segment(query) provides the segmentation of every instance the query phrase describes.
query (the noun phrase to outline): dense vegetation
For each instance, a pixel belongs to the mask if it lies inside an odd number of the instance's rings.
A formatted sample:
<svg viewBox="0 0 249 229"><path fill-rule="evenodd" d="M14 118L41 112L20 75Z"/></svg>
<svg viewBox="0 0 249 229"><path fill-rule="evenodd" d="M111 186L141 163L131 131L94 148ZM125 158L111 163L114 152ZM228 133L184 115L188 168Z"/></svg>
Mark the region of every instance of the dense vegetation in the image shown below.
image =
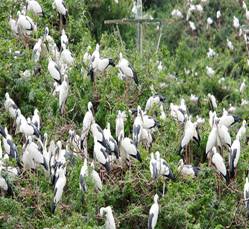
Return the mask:
<svg viewBox="0 0 249 229"><path fill-rule="evenodd" d="M75 58L75 63L69 74L70 92L66 106L66 113L63 117L58 110L58 99L52 96L53 81L47 70L48 59L45 55L40 60L41 73L25 80L20 77L20 73L28 69L32 70L36 67L32 60L32 48L36 39L44 33L45 26L49 27L51 35L59 43L60 36L58 15L49 0L38 0L44 9L45 17L33 17L38 26L38 30L29 43L30 48L26 48L21 40L13 37L8 24L8 18L11 13L15 17L23 2L13 0L0 1L0 125L6 126L14 136L13 123L3 106L5 92L8 92L26 117L31 116L35 107L39 109L42 121L42 133L48 133L49 139L68 141L68 130L72 128L80 132L88 101L94 101L96 122L104 128L109 121L114 134L117 110L126 110L128 115L125 125L125 136L131 136L132 122L128 110L140 104L143 109L147 100L152 94L150 87L154 86L155 91L167 97L163 107L167 113L166 121L160 123L162 127L156 132L151 152L159 151L170 165L177 178L175 182L167 182L167 191L164 197L160 197L160 210L157 228L247 228L247 221L243 198L243 187L248 166L249 148L246 142L242 142L242 151L236 179L227 186L222 182L221 196L217 195L215 170L207 165L205 154L205 147L210 129L208 122L209 105L207 101L207 94L212 93L218 100L217 113L221 115L223 108L228 108L230 104L237 107L236 114L243 119L248 119L249 106L241 106L241 100L248 98L249 86L243 93L239 93L239 86L243 79L247 79L249 70L247 52L243 37L233 27L233 16L238 16L242 25L247 23L244 11L237 0L210 0L203 4L204 10L202 14L193 13L190 20L196 23L197 30L194 34L185 19L173 19L170 12L175 8L179 8L186 17L187 5L185 0L153 1L146 3L146 14L169 21L162 27L162 38L158 52L156 52L158 33L155 25L144 25L143 57L135 50L135 27L127 25L119 26L122 39L122 44L115 26L109 27L103 25L103 19L131 17L132 1L120 0L117 5L113 0L98 1L65 0L69 15L69 19L65 29L69 37L69 47ZM111 205L118 228L146 228L149 209L153 201L154 193L162 193L162 181L154 182L150 178L149 163L149 152L141 146L142 163L134 161L131 170L125 171L115 170L103 177L104 187L102 192L96 193L91 183L82 203L82 194L79 188L79 175L83 160L80 155L72 165L68 165L67 182L62 199L54 216L50 212L50 205L54 194L47 175L41 167L35 172L26 172L11 181L14 191L14 197L0 197L0 225L4 228L97 228L104 224L104 220L99 217L99 207ZM200 130L201 138L200 146L191 143L191 150L194 156L194 164L200 166L202 171L197 179L184 179L176 172L180 157L177 153L183 129L170 115L169 106L171 102L178 104L181 98L185 99L190 113L194 118L197 114L207 120ZM90 44L94 51L96 42L100 43L101 55L111 57L117 62L120 50L133 65L138 74L140 85L137 87L130 85L128 98L124 98L125 82L116 77L119 71L115 68L111 68L96 81L97 94L93 95L93 86L87 75L87 67L82 64L83 55ZM21 134L14 137L20 154L22 150ZM207 57L208 47L212 48L219 54L211 59ZM197 106L190 101L191 93L197 95L200 99ZM211 66L215 71L215 76L209 77L206 72L206 66ZM230 128L233 140L241 123ZM90 136L88 150L91 158L93 149L92 136ZM234 52L227 48L227 37L234 44ZM221 21L219 26L216 20L216 11L221 10ZM214 23L207 29L207 17L214 18ZM158 60L162 61L164 67L162 71L157 70ZM21 56L14 57L13 52L21 50Z"/></svg>

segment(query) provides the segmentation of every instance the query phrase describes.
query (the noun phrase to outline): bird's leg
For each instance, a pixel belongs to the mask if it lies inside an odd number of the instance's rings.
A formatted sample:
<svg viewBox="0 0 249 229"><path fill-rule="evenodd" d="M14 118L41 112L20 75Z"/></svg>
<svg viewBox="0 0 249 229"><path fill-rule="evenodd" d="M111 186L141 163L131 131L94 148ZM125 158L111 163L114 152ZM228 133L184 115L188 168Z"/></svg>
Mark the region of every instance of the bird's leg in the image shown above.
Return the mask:
<svg viewBox="0 0 249 229"><path fill-rule="evenodd" d="M163 192L162 196L166 195L165 194L165 188L166 184L165 186L165 181L163 181Z"/></svg>
<svg viewBox="0 0 249 229"><path fill-rule="evenodd" d="M192 161L191 158L192 160L191 156L192 157L190 149L190 142L188 145L188 162L190 165Z"/></svg>
<svg viewBox="0 0 249 229"><path fill-rule="evenodd" d="M184 155L185 153L184 158L185 163L187 163L187 152L188 154L187 149L188 151L187 146L186 144L185 148Z"/></svg>
<svg viewBox="0 0 249 229"><path fill-rule="evenodd" d="M125 101L127 101L127 92L128 88L127 90L128 86L128 82L126 81L129 79L126 79L125 82Z"/></svg>
<svg viewBox="0 0 249 229"><path fill-rule="evenodd" d="M59 30L60 28L60 33L61 33L63 25L62 20L62 16L63 15L59 14L60 20L60 24L59 28L60 26ZM62 47L61 46L61 48L62 48Z"/></svg>

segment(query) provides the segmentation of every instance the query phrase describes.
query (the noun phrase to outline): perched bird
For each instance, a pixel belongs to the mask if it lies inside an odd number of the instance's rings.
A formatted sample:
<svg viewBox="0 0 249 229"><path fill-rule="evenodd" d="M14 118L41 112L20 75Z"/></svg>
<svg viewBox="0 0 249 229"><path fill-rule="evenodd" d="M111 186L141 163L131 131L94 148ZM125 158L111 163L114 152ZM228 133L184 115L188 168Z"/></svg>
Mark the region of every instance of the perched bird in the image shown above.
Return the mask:
<svg viewBox="0 0 249 229"><path fill-rule="evenodd" d="M227 46L232 52L234 49L234 47L232 43L228 38L227 41Z"/></svg>
<svg viewBox="0 0 249 229"><path fill-rule="evenodd" d="M110 123L108 122L106 127L103 131L104 137L106 141L109 146L109 148L112 154L113 152L116 157L117 160L119 157L119 152L118 145L116 141L111 134L110 125Z"/></svg>
<svg viewBox="0 0 249 229"><path fill-rule="evenodd" d="M242 124L239 130L236 135L236 139L243 139L245 137L246 131L246 127L247 125L246 120L243 120Z"/></svg>
<svg viewBox="0 0 249 229"><path fill-rule="evenodd" d="M65 5L64 0L54 0L53 5L52 3L53 8L57 10L57 11L60 15L61 17L61 22L64 26L66 24L67 14L68 16L68 11Z"/></svg>
<svg viewBox="0 0 249 229"><path fill-rule="evenodd" d="M181 11L177 9L173 9L172 13L171 11L171 16L175 18L183 18L183 15Z"/></svg>
<svg viewBox="0 0 249 229"><path fill-rule="evenodd" d="M21 133L25 135L26 139L27 139L28 136L37 136L35 137L40 138L41 136L40 132L36 126L31 122L30 118L27 118L27 120L25 119L21 119L21 121L20 128L19 128Z"/></svg>
<svg viewBox="0 0 249 229"><path fill-rule="evenodd" d="M220 19L221 15L221 11L219 9L216 13L216 18L219 19Z"/></svg>
<svg viewBox="0 0 249 229"><path fill-rule="evenodd" d="M102 191L103 185L100 177L98 173L94 168L94 164L92 161L91 165L90 176L93 181L95 188L96 191Z"/></svg>
<svg viewBox="0 0 249 229"><path fill-rule="evenodd" d="M59 109L61 114L64 114L65 112L65 107L66 101L68 97L69 91L69 87L68 78L66 74L64 75L64 79L60 87L59 94Z"/></svg>
<svg viewBox="0 0 249 229"><path fill-rule="evenodd" d="M208 76L211 77L215 74L215 72L211 67L207 66L206 67L206 71Z"/></svg>
<svg viewBox="0 0 249 229"><path fill-rule="evenodd" d="M101 217L105 217L105 229L116 229L115 221L113 215L112 210L110 206L106 206L108 207L104 207L100 208L100 215Z"/></svg>
<svg viewBox="0 0 249 229"><path fill-rule="evenodd" d="M244 78L243 81L240 85L239 91L241 92L239 93L243 93L246 87L245 80Z"/></svg>
<svg viewBox="0 0 249 229"><path fill-rule="evenodd" d="M198 167L193 166L189 164L184 164L183 159L180 159L179 163L178 170L182 176L197 177L200 172L200 168Z"/></svg>
<svg viewBox="0 0 249 229"><path fill-rule="evenodd" d="M12 118L16 118L16 113L18 109L18 107L12 99L10 98L9 93L6 92L5 94L5 98L4 105L6 111L8 111L11 117Z"/></svg>
<svg viewBox="0 0 249 229"><path fill-rule="evenodd" d="M54 81L58 83L59 84L63 83L62 82L62 76L61 71L59 67L56 63L56 62L53 61L51 57L48 58L49 61L48 66L48 70Z"/></svg>
<svg viewBox="0 0 249 229"><path fill-rule="evenodd" d="M135 158L141 162L142 162L142 160L139 152L136 147L135 143L130 138L126 137L124 139L124 136L122 132L121 132L119 137L118 140L120 147L120 151L121 157L123 161L129 160L129 158L130 156Z"/></svg>
<svg viewBox="0 0 249 229"><path fill-rule="evenodd" d="M61 34L60 41L61 39L61 46L63 50L67 48L69 40L68 42L68 38L66 34L64 29L62 29Z"/></svg>
<svg viewBox="0 0 249 229"><path fill-rule="evenodd" d="M122 73L122 74L126 76L124 77L132 78L137 85L138 83L138 79L137 74L134 69L128 61L128 60L123 57L122 53L120 53L119 56L120 60L119 58L119 64L118 62L117 66Z"/></svg>
<svg viewBox="0 0 249 229"><path fill-rule="evenodd" d="M60 55L60 62L68 67L72 66L74 62L74 59L70 50L66 48L66 46L64 45L62 46L63 50Z"/></svg>
<svg viewBox="0 0 249 229"><path fill-rule="evenodd" d="M231 146L230 152L229 155L229 166L230 174L230 178L232 178L236 176L238 161L239 161L241 148L240 145L240 139L236 138L233 142Z"/></svg>
<svg viewBox="0 0 249 229"><path fill-rule="evenodd" d="M223 110L223 114L220 118L219 123L220 125L224 125L229 128L231 126L240 121L240 118L237 116L232 115L228 114L228 113L224 108Z"/></svg>
<svg viewBox="0 0 249 229"><path fill-rule="evenodd" d="M10 15L9 19L8 23L9 23L10 28L14 36L18 36L18 33L17 20L13 19Z"/></svg>
<svg viewBox="0 0 249 229"><path fill-rule="evenodd" d="M145 112L148 112L152 108L157 105L161 105L161 102L162 104L165 100L165 97L161 95L157 94L156 94L152 96L147 100L145 108Z"/></svg>
<svg viewBox="0 0 249 229"><path fill-rule="evenodd" d="M37 26L36 25L30 17L22 14L18 11L17 16L18 14L17 23L17 28L18 34L25 35L23 36L27 36L31 35L31 33L36 31L37 30Z"/></svg>
<svg viewBox="0 0 249 229"><path fill-rule="evenodd" d="M213 95L209 93L208 92L208 97L211 108L213 111L217 108L217 101L214 95Z"/></svg>
<svg viewBox="0 0 249 229"><path fill-rule="evenodd" d="M83 192L87 192L86 176L87 178L88 174L88 171L87 160L85 157L84 162L84 163L81 168L79 182L79 186L81 191Z"/></svg>
<svg viewBox="0 0 249 229"><path fill-rule="evenodd" d="M209 48L207 55L209 59L210 58L215 57L217 54L213 49Z"/></svg>
<svg viewBox="0 0 249 229"><path fill-rule="evenodd" d="M43 16L43 11L41 5L35 0L27 0L26 6L26 10L27 12L31 12L36 15L39 16Z"/></svg>
<svg viewBox="0 0 249 229"><path fill-rule="evenodd" d="M41 150L40 150L38 145L34 142L33 141L31 136L29 136L24 146L23 147L24 152L23 157L22 159L24 164L24 168L31 169L31 168L35 169L36 167L36 165L40 165L44 166L45 169L48 170L48 166Z"/></svg>
<svg viewBox="0 0 249 229"><path fill-rule="evenodd" d="M190 21L189 20L189 25L192 31L196 31L196 27L194 22Z"/></svg>
<svg viewBox="0 0 249 229"><path fill-rule="evenodd" d="M233 18L233 26L235 29L239 29L240 25L239 19L235 16Z"/></svg>
<svg viewBox="0 0 249 229"><path fill-rule="evenodd" d="M54 197L51 206L51 212L54 214L56 207L61 199L62 198L63 190L66 184L66 177L65 175L66 171L66 167L60 167L60 168L56 170L57 174L57 178L54 189Z"/></svg>
<svg viewBox="0 0 249 229"><path fill-rule="evenodd" d="M91 48L91 46L88 46L86 52L84 54L83 58L83 62L85 65L89 64L90 60L91 60L91 56L89 52L89 51Z"/></svg>
<svg viewBox="0 0 249 229"><path fill-rule="evenodd" d="M34 113L32 117L32 120L31 120L33 124L37 127L38 130L40 130L41 124L40 123L40 119L39 112L37 108L35 108Z"/></svg>
<svg viewBox="0 0 249 229"><path fill-rule="evenodd" d="M42 46L42 40L40 37L34 46L33 49L33 59L36 64L40 59L41 52Z"/></svg>
<svg viewBox="0 0 249 229"><path fill-rule="evenodd" d="M163 121L167 120L166 119L166 115L163 108L163 106L161 103L160 108L160 119Z"/></svg>
<svg viewBox="0 0 249 229"><path fill-rule="evenodd" d="M246 177L246 180L244 186L244 195L245 207L247 211L247 216L249 216L249 186L248 177Z"/></svg>
<svg viewBox="0 0 249 229"><path fill-rule="evenodd" d="M126 118L126 116L125 111L121 111L119 110L117 115L115 123L116 123L116 127L115 132L116 140L120 135L120 134L124 135L124 122Z"/></svg>
<svg viewBox="0 0 249 229"><path fill-rule="evenodd" d="M211 152L211 160L212 164L216 169L219 174L225 179L227 183L229 182L229 178L226 168L224 160L222 157L217 151L215 147L214 146Z"/></svg>
<svg viewBox="0 0 249 229"><path fill-rule="evenodd" d="M140 142L142 133L143 125L142 119L141 116L141 111L142 113L140 106L138 106L137 111L137 116L134 121L133 126L133 130L132 134L133 140L136 146L137 147Z"/></svg>
<svg viewBox="0 0 249 229"><path fill-rule="evenodd" d="M149 213L148 224L148 229L154 229L156 226L158 218L159 212L159 207L158 200L159 198L157 194L155 194L154 198L154 202L150 209Z"/></svg>
<svg viewBox="0 0 249 229"><path fill-rule="evenodd" d="M111 169L110 164L108 157L108 152L106 147L101 144L101 142L100 142L96 139L95 138L94 145L94 157L100 164L104 166L107 172L110 172Z"/></svg>
<svg viewBox="0 0 249 229"><path fill-rule="evenodd" d="M157 160L155 158L154 153L151 153L150 166L149 166L150 168L151 178L156 179L158 176L158 171Z"/></svg>

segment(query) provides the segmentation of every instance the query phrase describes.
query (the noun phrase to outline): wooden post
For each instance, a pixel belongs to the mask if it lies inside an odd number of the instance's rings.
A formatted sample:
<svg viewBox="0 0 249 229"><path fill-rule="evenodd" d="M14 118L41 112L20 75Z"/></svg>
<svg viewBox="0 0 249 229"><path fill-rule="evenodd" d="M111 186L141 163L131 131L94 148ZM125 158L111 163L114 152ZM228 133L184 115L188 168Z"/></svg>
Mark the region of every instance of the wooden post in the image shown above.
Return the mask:
<svg viewBox="0 0 249 229"><path fill-rule="evenodd" d="M142 54L142 23L138 21L137 24L137 35L136 40L137 48L141 56ZM142 0L137 0L137 12L135 18L136 19L142 19L143 15L142 14Z"/></svg>

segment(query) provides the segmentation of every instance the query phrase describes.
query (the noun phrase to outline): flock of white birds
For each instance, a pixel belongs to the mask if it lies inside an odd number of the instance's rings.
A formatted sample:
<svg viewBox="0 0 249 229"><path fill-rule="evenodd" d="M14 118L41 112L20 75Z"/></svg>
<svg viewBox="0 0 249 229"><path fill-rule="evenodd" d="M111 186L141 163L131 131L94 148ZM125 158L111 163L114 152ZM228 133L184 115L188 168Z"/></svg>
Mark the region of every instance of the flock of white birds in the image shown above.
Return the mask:
<svg viewBox="0 0 249 229"><path fill-rule="evenodd" d="M66 173L67 164L74 157L79 157L80 153L85 158L80 172L79 187L82 192L88 192L87 177L91 178L95 186L95 191L101 191L103 186L101 173L105 172L110 173L114 164L119 164L123 168L130 167L133 160L143 161L137 147L142 145L149 150L153 142L154 133L159 131L160 125L158 121L166 121L166 115L163 104L165 99L162 95L155 93L148 99L144 110L138 105L136 109L128 111L133 115L132 138L125 136L124 127L127 116L125 111L118 111L116 119L116 126L115 137L111 132L109 122L104 130L95 121L93 105L90 101L84 116L81 134L77 135L75 130L69 130L69 139L65 147L61 140L55 141L51 140L48 147L48 135L41 133L42 126L39 112L36 108L32 117L26 117L22 114L21 110L6 92L4 106L9 115L13 120L15 128L15 134L21 133L24 141L21 154L19 154L12 137L8 132L7 128L0 127L0 132L2 139L3 151L0 143L0 172L0 188L10 195L12 191L6 176L18 176L21 170L35 170L38 166L42 166L51 179L54 190L54 195L51 206L51 212L54 213L58 204L62 197L67 178ZM230 180L235 178L241 151L241 140L245 139L247 123L241 120L233 114L237 109L231 105L227 110L223 107L223 113L220 117L216 112L218 103L214 95L208 93L207 100L210 106L209 119L210 131L206 146L206 153L209 163L226 183L228 185ZM66 103L69 92L69 80L68 73L70 69L74 67L74 58L68 46L69 40L65 30L64 30L68 15L68 11L63 0L54 0L52 5L59 15L61 36L59 49L49 31L49 27L45 28L44 35L37 40L33 48L33 60L36 64L44 57L48 57L48 65L47 69L54 82L53 96L59 95L59 110L63 116L65 112ZM198 167L192 166L193 158L190 149L190 141L200 143L200 128L206 120L197 116L193 122L193 116L189 112L184 99L180 99L180 104L170 104L170 115L183 129L183 136L180 143L179 153L182 158L179 162L178 172L183 176L196 177L202 170ZM112 59L101 57L98 43L93 53L89 53L91 47L88 47L83 59L84 63L89 66L89 75L94 84L99 73L103 73L110 66L117 67L119 71L119 78L126 81L130 79L134 80L135 84L139 84L138 77L134 69L127 59L120 53L120 61L116 66ZM31 17L27 16L28 11L37 16L43 16L42 6L35 0L27 0L27 4L17 14L16 19L9 18L10 28L14 35L22 40L24 44L28 44L33 32L37 31L37 26ZM168 163L160 155L159 151L150 154L149 168L151 173L151 178L156 180L162 177L164 181L170 179L176 179ZM196 31L197 27L190 19L193 13L203 13L203 8L207 1L202 0L200 4L194 5L189 0L186 18L192 31ZM148 228L155 228L159 213L159 196L155 193L154 202L149 211ZM100 208L100 215L106 218L105 227L109 229L116 228L111 206ZM93 159L89 158L87 147L88 136L91 131L94 140ZM207 17L207 28L212 27L216 20L218 25L223 13L218 11L215 19ZM230 132L232 124L242 121L241 126L238 130L235 139L231 139ZM247 177L244 188L245 204L249 211L249 183ZM237 31L239 36L244 35L238 19L234 15L233 26ZM155 107L160 108L160 115L157 119L147 114ZM183 20L183 13L178 9L173 9L172 17ZM18 168L5 165L9 158L15 158ZM206 55L211 58L219 55L210 47ZM206 66L207 76L212 77L215 73L212 67ZM198 104L199 98L191 93L190 99L194 104ZM245 90L246 84L245 79L238 88L241 93ZM249 20L249 13L246 5L243 1L243 6L247 20ZM227 37L227 47L232 51L234 47L231 41ZM97 162L101 168L99 173L93 168ZM163 69L162 62L158 61L158 71ZM224 153L228 152L228 164L225 160ZM249 103L242 97L241 105ZM125 93L129 90L127 82ZM132 10L135 11L135 3ZM163 193L165 188L164 182Z"/></svg>

